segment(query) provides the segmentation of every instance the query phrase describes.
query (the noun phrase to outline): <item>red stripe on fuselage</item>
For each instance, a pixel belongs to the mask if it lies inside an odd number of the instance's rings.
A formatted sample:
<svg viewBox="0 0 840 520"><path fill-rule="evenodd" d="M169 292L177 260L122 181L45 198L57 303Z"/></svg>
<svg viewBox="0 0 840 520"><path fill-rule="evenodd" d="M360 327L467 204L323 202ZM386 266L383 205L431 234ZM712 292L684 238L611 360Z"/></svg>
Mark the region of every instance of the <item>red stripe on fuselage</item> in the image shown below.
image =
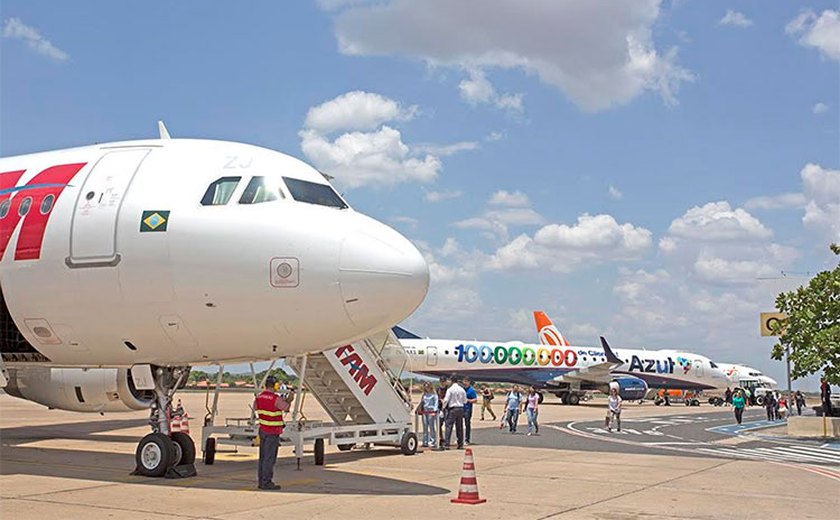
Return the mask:
<svg viewBox="0 0 840 520"><path fill-rule="evenodd" d="M46 227L53 209L69 181L84 167L86 163L74 163L47 168L31 179L25 186L33 186L31 189L0 195L0 205L6 200L10 200L8 213L0 222L0 261L3 257L19 221L23 220L15 252L15 260L39 260ZM25 170L0 173L0 191L15 187ZM48 195L53 195L54 199L52 206L46 214L41 213L41 204ZM27 213L21 218L20 213L20 205L28 198L32 199Z"/></svg>

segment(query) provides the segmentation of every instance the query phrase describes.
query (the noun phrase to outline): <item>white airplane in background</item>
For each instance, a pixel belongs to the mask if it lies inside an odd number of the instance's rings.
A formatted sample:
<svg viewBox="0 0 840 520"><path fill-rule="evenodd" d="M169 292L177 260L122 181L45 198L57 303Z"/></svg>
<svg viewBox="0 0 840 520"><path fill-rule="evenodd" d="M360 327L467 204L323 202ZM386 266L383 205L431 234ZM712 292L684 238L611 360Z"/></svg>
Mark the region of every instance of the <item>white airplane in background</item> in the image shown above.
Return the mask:
<svg viewBox="0 0 840 520"><path fill-rule="evenodd" d="M662 349L653 351L643 350L622 349L615 351L622 363L613 369L613 373L644 379L649 388L683 390L703 390L722 391L736 380L719 365L703 355L669 349ZM569 346L569 343L545 313L541 311L534 311L535 325L542 345L551 346ZM678 376L682 371L681 377L674 378L674 358L680 370L675 371ZM651 356L657 359L656 370L652 370ZM667 366L658 361L664 357L668 361ZM684 378L689 375L693 376L690 381ZM602 345L606 342L601 337Z"/></svg>
<svg viewBox="0 0 840 520"><path fill-rule="evenodd" d="M728 376L732 378L735 386L753 389L758 388L761 390L776 390L778 386L777 380L765 375L757 369L745 365L725 363L722 362L718 364Z"/></svg>
<svg viewBox="0 0 840 520"><path fill-rule="evenodd" d="M564 404L578 405L582 391L593 390L608 392L610 382L618 383L620 396L625 399L633 400L642 399L650 388L709 389L725 389L729 383L724 373L704 356L674 351L612 350L602 336L602 347L583 347L569 345L558 331L548 332L557 343L535 344L512 342L424 339L396 326L395 333L411 359L411 371L430 376L469 376L476 381L527 385L556 394Z"/></svg>
<svg viewBox="0 0 840 520"><path fill-rule="evenodd" d="M425 298L429 281L428 266L417 249L396 231L351 209L319 171L288 155L246 144L205 140L171 139L160 122L161 139L109 143L0 159L0 343L2 384L8 394L59 409L94 412L151 409L153 433L141 440L136 451L150 462L139 471L157 477L173 464L171 453L196 452L188 435L170 434L168 419L173 394L185 381L192 364L230 363L273 359L345 345L388 328L411 314ZM172 442L191 444L178 450Z"/></svg>

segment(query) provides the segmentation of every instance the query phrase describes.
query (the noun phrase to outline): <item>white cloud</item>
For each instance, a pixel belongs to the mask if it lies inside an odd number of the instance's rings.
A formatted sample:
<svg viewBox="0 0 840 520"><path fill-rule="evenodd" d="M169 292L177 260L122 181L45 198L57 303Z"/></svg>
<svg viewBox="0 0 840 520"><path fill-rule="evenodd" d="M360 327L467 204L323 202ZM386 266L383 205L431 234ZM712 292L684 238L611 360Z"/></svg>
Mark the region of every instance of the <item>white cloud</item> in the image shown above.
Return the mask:
<svg viewBox="0 0 840 520"><path fill-rule="evenodd" d="M725 201L707 203L701 207L696 206L690 209L682 216L672 221L668 231L672 236L685 239L707 241L734 240L759 240L771 238L772 234L761 222L742 208L732 209L729 203Z"/></svg>
<svg viewBox="0 0 840 520"><path fill-rule="evenodd" d="M608 191L608 195L610 199L617 201L622 199L623 197L623 193L615 187L612 185L610 185Z"/></svg>
<svg viewBox="0 0 840 520"><path fill-rule="evenodd" d="M463 229L476 229L489 232L491 236L501 239L507 239L509 227L521 226L538 225L544 223L544 218L538 213L530 208L510 208L499 210L489 210L484 212L482 216L465 219L454 223L453 226Z"/></svg>
<svg viewBox="0 0 840 520"><path fill-rule="evenodd" d="M378 94L360 91L352 91L341 95L331 100L309 109L305 122L305 127L325 134L341 130L372 130L389 121L403 121L412 119L418 111L418 106L404 108L397 102Z"/></svg>
<svg viewBox="0 0 840 520"><path fill-rule="evenodd" d="M493 131L485 137L485 141L491 142L495 142L501 140L504 136L505 135L501 132L497 131Z"/></svg>
<svg viewBox="0 0 840 520"><path fill-rule="evenodd" d="M545 223L544 218L530 207L530 202L526 194L519 191L513 191L499 190L491 195L487 203L487 207L481 215L458 221L453 224L456 228L481 230L486 238L504 241L509 239L508 231L510 227L516 227L538 225Z"/></svg>
<svg viewBox="0 0 840 520"><path fill-rule="evenodd" d="M528 196L520 191L509 192L505 190L499 190L491 196L488 202L491 205L514 207L530 206L530 202Z"/></svg>
<svg viewBox="0 0 840 520"><path fill-rule="evenodd" d="M432 203L440 202L446 200L458 198L462 196L463 192L460 190L453 190L449 191L429 191L424 194L424 201Z"/></svg>
<svg viewBox="0 0 840 520"><path fill-rule="evenodd" d="M490 104L513 113L519 113L523 111L523 94L505 94L499 95L494 87L489 81L481 69L472 68L468 70L468 78L463 80L459 84L459 90L462 99L473 106L480 104Z"/></svg>
<svg viewBox="0 0 840 520"><path fill-rule="evenodd" d="M814 105L812 109L812 113L817 115L822 114L828 111L829 107L828 105L822 102L819 102Z"/></svg>
<svg viewBox="0 0 840 520"><path fill-rule="evenodd" d="M658 49L653 40L653 28L660 16L660 0L642 0L634 2L592 2L588 0L533 0L525 10L519 3L502 0L427 0L422 2L410 0L378 0L334 10L335 28L341 52L350 55L399 55L421 59L433 66L446 66L477 72L459 85L462 95L477 102L485 102L493 97L482 78L488 69L518 69L537 76L544 82L561 90L577 104L587 110L595 111L627 103L647 90L658 92L667 104L676 104L676 93L682 83L693 79L692 74L677 64L677 48ZM514 97L500 102L514 108L521 104L521 99Z"/></svg>
<svg viewBox="0 0 840 520"><path fill-rule="evenodd" d="M618 260L628 260L640 258L650 247L652 240L650 230L627 223L619 224L611 215L594 215L582 214L574 225L550 224L543 227L536 232L533 237L523 234L498 249L488 260L487 268L504 270L514 268L544 268L556 271L569 272L584 262L588 264Z"/></svg>
<svg viewBox="0 0 840 520"><path fill-rule="evenodd" d="M379 131L367 133L359 132L345 133L332 141L313 130L302 130L300 134L302 141L301 147L305 155L318 169L335 177L337 182L348 189L366 185L392 185L402 182L431 182L436 179L442 166L440 159L435 156L413 157L410 148L403 142L399 131L388 126L383 126Z"/></svg>
<svg viewBox="0 0 840 520"><path fill-rule="evenodd" d="M5 20L2 32L2 37L12 39L22 40L34 51L57 61L66 61L70 56L64 51L55 46L36 29L23 23L19 18L14 17Z"/></svg>
<svg viewBox="0 0 840 520"><path fill-rule="evenodd" d="M805 196L801 193L790 192L772 196L762 196L751 198L744 203L744 208L751 210L757 209L768 210L791 208L797 208L804 207L806 203Z"/></svg>
<svg viewBox="0 0 840 520"><path fill-rule="evenodd" d="M748 19L744 14L734 10L728 9L723 17L718 21L718 25L745 28L753 25L752 20Z"/></svg>
<svg viewBox="0 0 840 520"><path fill-rule="evenodd" d="M840 240L840 170L836 169L832 170L824 168L820 165L809 163L799 172L803 182L803 192L807 201L803 223L805 227L823 231L828 239L834 241Z"/></svg>
<svg viewBox="0 0 840 520"><path fill-rule="evenodd" d="M840 61L840 11L832 10L824 10L818 17L812 10L805 10L787 24L785 28L786 33L795 38L800 45L817 48L824 57Z"/></svg>
<svg viewBox="0 0 840 520"><path fill-rule="evenodd" d="M769 264L764 262L751 260L732 260L706 255L700 255L694 265L694 271L702 280L713 283L736 284L753 284L758 277L767 277L777 275L781 272Z"/></svg>
<svg viewBox="0 0 840 520"><path fill-rule="evenodd" d="M422 153L427 153L439 156L450 156L463 151L472 151L480 148L479 143L474 141L463 141L445 145L431 144L418 144L414 146L415 151Z"/></svg>
<svg viewBox="0 0 840 520"><path fill-rule="evenodd" d="M436 179L442 166L439 156L405 144L400 131L383 123L410 119L418 111L415 106L405 109L398 102L377 94L358 91L353 91L339 96L309 110L304 127L299 133L302 150L306 156L319 170L335 177L337 183L348 189L366 185L388 186L403 182L431 182ZM334 138L328 134L346 130L356 130L343 133ZM454 154L453 150L444 150Z"/></svg>

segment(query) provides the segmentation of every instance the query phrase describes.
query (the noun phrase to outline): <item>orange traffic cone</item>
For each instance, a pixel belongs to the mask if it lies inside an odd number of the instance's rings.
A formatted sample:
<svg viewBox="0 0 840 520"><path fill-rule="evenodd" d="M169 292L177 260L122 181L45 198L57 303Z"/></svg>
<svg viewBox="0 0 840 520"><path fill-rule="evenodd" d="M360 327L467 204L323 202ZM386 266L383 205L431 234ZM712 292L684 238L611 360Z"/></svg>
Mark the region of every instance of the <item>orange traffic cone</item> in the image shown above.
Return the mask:
<svg viewBox="0 0 840 520"><path fill-rule="evenodd" d="M471 504L472 505L484 503L486 500L479 497L473 454L471 448L466 448L462 474L459 488L458 497L450 500L453 503Z"/></svg>
<svg viewBox="0 0 840 520"><path fill-rule="evenodd" d="M180 430L183 434L184 433L188 435L190 434L189 423L189 416L187 412L184 412L184 413L181 419Z"/></svg>
<svg viewBox="0 0 840 520"><path fill-rule="evenodd" d="M170 418L170 431L173 433L182 431L181 430L181 417L176 415Z"/></svg>

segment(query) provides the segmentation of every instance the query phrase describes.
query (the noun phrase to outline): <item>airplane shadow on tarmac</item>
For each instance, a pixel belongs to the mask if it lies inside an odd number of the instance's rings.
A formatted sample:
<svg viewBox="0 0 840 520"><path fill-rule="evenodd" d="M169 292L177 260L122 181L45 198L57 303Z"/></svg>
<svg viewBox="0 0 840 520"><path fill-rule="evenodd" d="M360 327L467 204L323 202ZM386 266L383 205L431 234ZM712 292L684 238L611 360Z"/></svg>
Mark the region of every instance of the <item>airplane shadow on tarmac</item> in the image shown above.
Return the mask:
<svg viewBox="0 0 840 520"><path fill-rule="evenodd" d="M252 452L239 454L243 460L234 460L238 455L231 455L228 460L217 460L213 466L204 465L199 459L196 463L197 477L175 480L129 475L135 464L135 453L117 453L105 446L104 451L88 451L83 448L71 449L28 445L39 441L64 440L71 444L76 440L93 441L100 443L137 443L139 437L128 435L109 435L108 431L139 427L147 424L147 420L110 420L0 429L0 475L27 475L129 484L160 485L174 485L180 488L210 489L238 491L255 489L257 462ZM301 471L296 470L296 459L290 455L290 446L283 446L275 471L275 481L283 487L280 493L338 494L400 496L449 494L451 490L416 482L343 471L334 465L355 461L383 457L404 457L395 449L383 448L326 454L326 466L314 466L311 453L306 452L301 462Z"/></svg>

